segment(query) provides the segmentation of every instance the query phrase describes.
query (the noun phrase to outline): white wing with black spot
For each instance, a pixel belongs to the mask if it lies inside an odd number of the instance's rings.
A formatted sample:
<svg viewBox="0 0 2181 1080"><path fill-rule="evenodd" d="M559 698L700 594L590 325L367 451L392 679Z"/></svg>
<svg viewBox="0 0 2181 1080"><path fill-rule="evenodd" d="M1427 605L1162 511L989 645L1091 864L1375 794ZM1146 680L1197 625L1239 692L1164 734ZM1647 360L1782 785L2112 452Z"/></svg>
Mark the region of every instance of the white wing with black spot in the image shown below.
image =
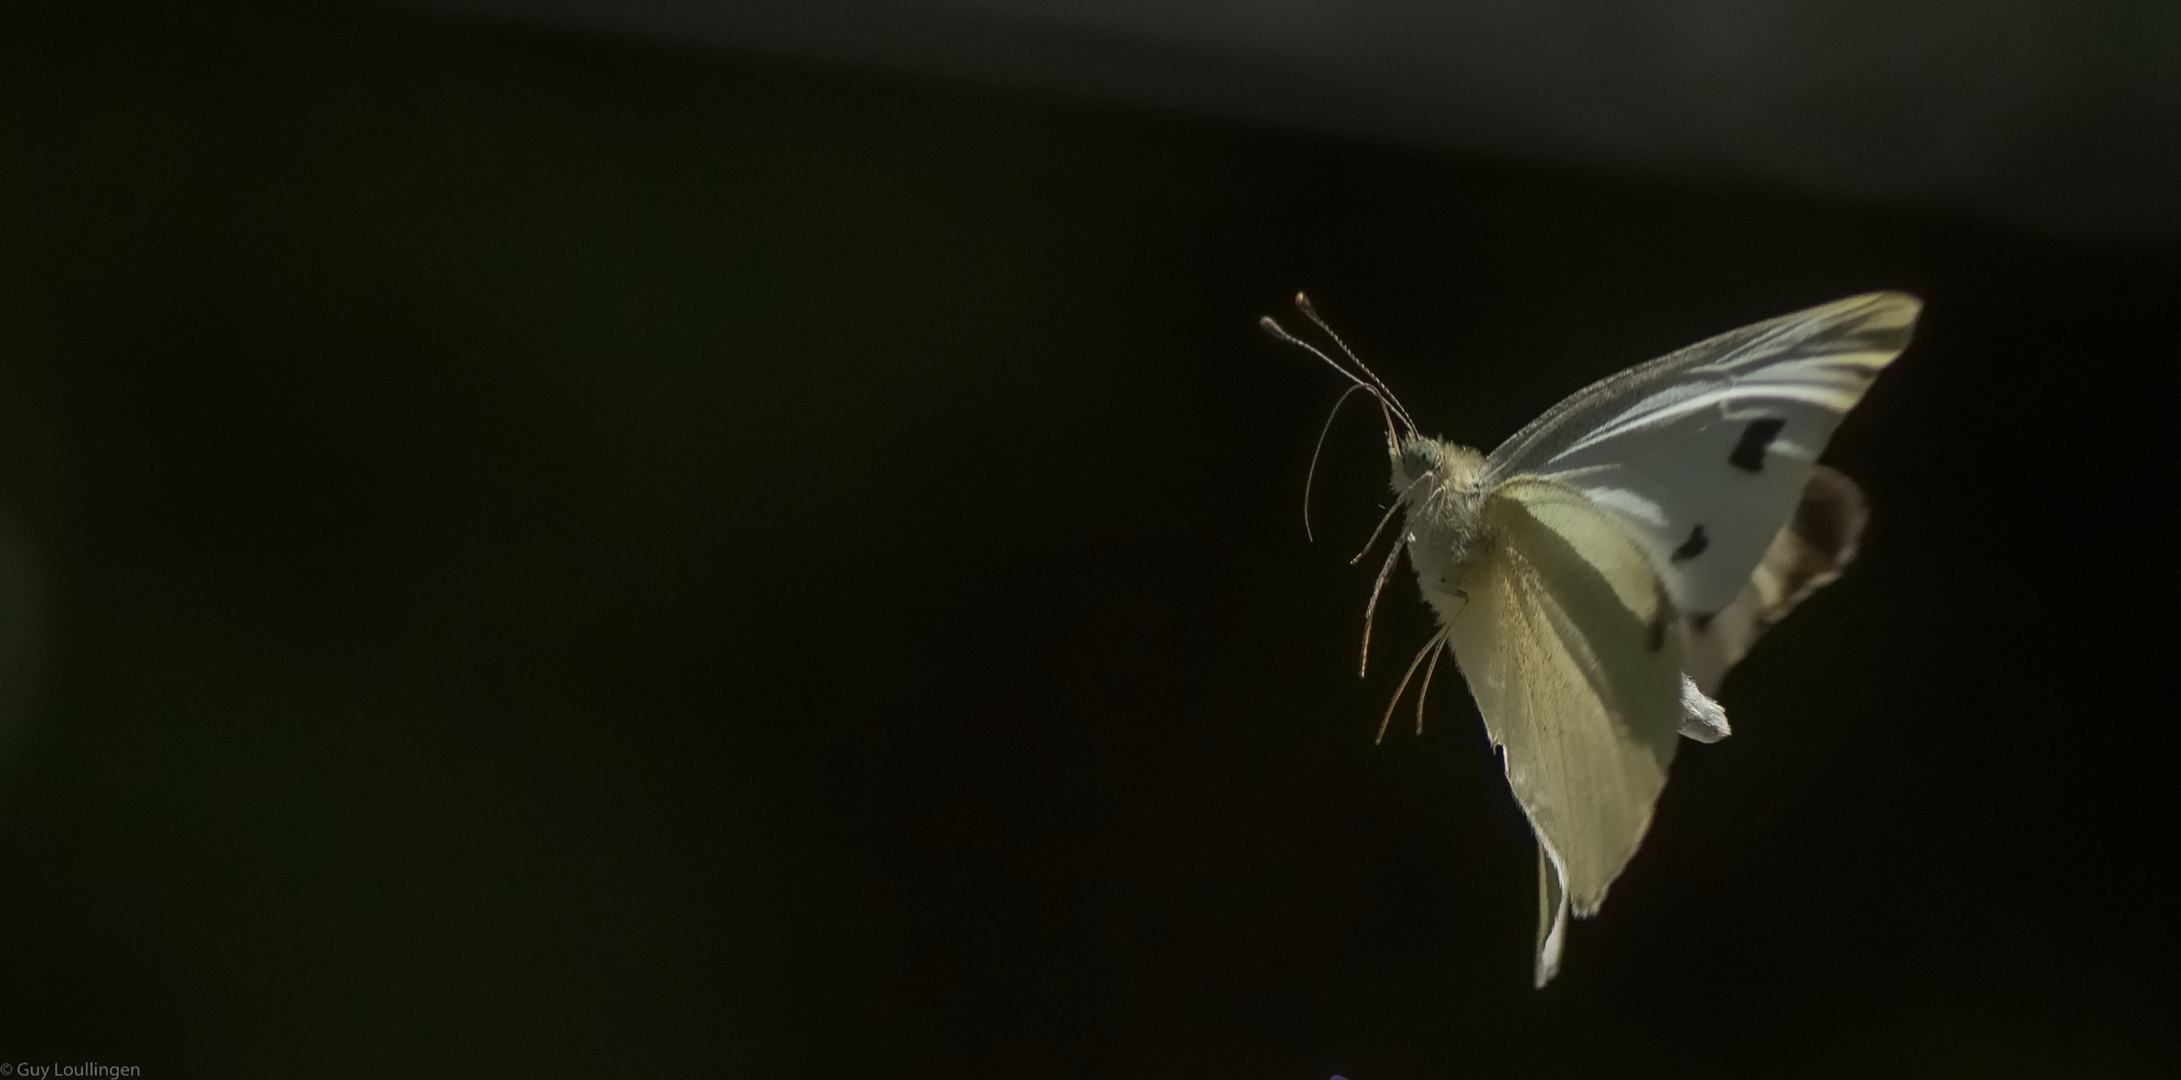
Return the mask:
<svg viewBox="0 0 2181 1080"><path fill-rule="evenodd" d="M1710 618L1691 621L1683 668L1701 693L1716 693L1726 673L1762 635L1817 589L1837 579L1854 556L1869 513L1859 487L1839 472L1821 464L1812 472L1789 522L1777 533L1741 594Z"/></svg>
<svg viewBox="0 0 2181 1080"><path fill-rule="evenodd" d="M1743 595L1766 552L1793 516L1820 453L1845 413L1855 405L1876 375L1906 347L1922 304L1903 293L1874 293L1853 297L1723 334L1608 378L1563 401L1496 449L1487 459L1487 482L1532 475L1568 484L1635 527L1659 567L1676 606L1690 617L1693 630Z"/></svg>

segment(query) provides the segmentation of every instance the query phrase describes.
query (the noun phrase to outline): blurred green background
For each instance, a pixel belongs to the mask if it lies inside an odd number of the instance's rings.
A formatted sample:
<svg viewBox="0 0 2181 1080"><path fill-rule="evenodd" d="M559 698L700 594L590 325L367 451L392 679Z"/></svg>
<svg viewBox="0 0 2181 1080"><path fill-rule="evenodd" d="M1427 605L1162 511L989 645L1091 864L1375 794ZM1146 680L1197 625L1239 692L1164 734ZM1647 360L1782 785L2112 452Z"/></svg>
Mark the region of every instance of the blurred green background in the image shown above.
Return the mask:
<svg viewBox="0 0 2181 1080"><path fill-rule="evenodd" d="M0 1059L142 1065L147 1076L606 1075L1395 1077L1633 1075L2167 1076L2177 937L2161 882L2174 835L2165 532L2177 252L2093 248L1922 211L1423 151L1005 91L354 7L232 3L57 6L5 15L0 50ZM1333 427L1306 544L1301 479L1337 377L1254 328L1305 288L1428 426L1484 448L1586 381L1721 330L1862 290L1903 287L1929 302L1919 341L1842 430L1830 458L1864 483L1877 515L1858 569L1773 634L1726 688L1734 738L1685 748L1646 845L1547 991L1529 989L1534 848L1466 698L1442 680L1425 737L1370 741L1399 663L1353 676L1369 567L1347 565L1383 505L1384 458L1360 408ZM1404 580L1379 624L1389 657L1421 641L1429 620Z"/></svg>

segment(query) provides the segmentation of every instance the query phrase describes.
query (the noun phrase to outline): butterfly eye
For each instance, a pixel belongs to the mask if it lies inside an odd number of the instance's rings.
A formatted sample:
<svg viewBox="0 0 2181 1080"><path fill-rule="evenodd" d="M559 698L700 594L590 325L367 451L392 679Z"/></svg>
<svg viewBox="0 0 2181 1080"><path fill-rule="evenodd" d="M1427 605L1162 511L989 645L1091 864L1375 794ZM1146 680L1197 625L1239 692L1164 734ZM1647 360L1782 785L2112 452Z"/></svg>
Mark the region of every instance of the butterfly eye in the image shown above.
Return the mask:
<svg viewBox="0 0 2181 1080"><path fill-rule="evenodd" d="M1401 447L1401 466L1405 475L1416 478L1436 469L1442 458L1439 447L1433 442L1421 439L1410 439Z"/></svg>

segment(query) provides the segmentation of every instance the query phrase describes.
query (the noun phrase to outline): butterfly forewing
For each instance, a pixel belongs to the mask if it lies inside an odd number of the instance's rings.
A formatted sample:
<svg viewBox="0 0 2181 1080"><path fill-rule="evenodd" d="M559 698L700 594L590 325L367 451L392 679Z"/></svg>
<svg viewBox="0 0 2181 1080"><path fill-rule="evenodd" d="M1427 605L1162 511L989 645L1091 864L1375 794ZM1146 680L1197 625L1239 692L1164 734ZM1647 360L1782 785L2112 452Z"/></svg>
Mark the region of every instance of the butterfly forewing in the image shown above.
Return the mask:
<svg viewBox="0 0 2181 1080"><path fill-rule="evenodd" d="M1905 347L1921 303L1906 294L1876 293L1844 300L1721 335L1604 380L1564 401L1493 452L1487 461L1487 479L1531 475L1563 481L1634 526L1679 607L1701 621L1735 602L1797 506L1817 458L1844 414L1857 403L1871 380Z"/></svg>

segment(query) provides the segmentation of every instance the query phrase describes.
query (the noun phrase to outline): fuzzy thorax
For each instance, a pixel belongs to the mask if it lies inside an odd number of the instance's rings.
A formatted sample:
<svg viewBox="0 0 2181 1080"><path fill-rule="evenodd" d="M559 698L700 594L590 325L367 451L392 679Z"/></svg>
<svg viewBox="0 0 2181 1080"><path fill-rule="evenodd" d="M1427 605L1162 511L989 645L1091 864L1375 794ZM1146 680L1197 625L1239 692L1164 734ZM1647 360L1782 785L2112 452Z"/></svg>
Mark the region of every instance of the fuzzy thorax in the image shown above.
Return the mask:
<svg viewBox="0 0 2181 1080"><path fill-rule="evenodd" d="M1483 495L1484 457L1478 451L1435 438L1412 436L1403 440L1392 461L1392 488L1405 508L1404 541L1426 598L1445 623L1464 606L1461 577L1483 541L1478 511Z"/></svg>

